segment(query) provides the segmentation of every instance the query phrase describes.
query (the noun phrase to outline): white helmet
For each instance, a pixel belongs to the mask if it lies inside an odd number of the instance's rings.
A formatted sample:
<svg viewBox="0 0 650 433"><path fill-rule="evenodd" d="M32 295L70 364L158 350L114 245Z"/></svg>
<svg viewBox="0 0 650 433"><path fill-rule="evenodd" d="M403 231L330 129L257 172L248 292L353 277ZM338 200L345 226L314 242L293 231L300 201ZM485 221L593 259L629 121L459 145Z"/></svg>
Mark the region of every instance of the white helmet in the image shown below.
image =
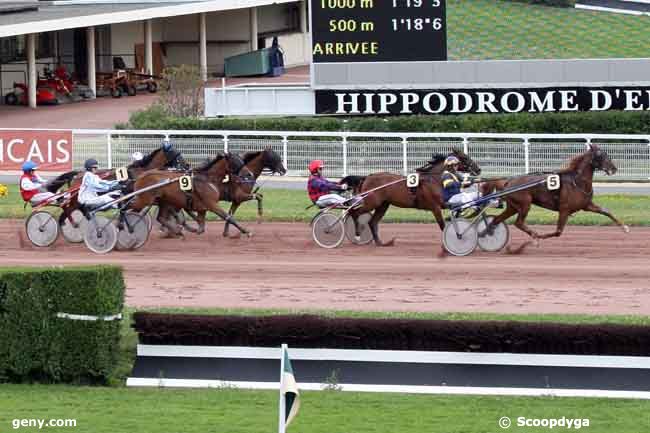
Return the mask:
<svg viewBox="0 0 650 433"><path fill-rule="evenodd" d="M144 157L144 156L141 152L137 151L139 152L134 152L131 156L133 161L141 161Z"/></svg>

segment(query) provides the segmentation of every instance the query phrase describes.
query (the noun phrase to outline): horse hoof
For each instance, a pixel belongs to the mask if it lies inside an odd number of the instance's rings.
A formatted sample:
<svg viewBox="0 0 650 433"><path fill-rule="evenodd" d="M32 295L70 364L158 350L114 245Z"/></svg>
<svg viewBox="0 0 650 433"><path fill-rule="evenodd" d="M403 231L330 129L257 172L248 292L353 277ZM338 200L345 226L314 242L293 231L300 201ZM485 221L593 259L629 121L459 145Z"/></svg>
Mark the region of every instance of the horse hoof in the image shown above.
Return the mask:
<svg viewBox="0 0 650 433"><path fill-rule="evenodd" d="M623 225L623 231L627 234L631 233L630 232L630 230L629 226L625 225Z"/></svg>

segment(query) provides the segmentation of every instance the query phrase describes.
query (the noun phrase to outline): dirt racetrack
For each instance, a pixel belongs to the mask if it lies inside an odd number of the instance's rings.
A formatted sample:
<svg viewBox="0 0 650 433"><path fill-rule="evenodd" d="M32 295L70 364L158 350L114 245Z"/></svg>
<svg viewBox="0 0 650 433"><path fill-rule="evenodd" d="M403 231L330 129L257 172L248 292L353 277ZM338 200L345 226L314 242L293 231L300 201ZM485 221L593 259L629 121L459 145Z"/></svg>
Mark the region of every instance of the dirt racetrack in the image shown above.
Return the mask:
<svg viewBox="0 0 650 433"><path fill-rule="evenodd" d="M25 236L22 221L0 221L0 261L4 266L113 263L124 266L127 285L127 304L134 306L160 306L225 307L415 311L535 313L650 314L650 228L633 227L629 235L614 227L568 227L561 238L542 241L540 248L531 245L520 255L476 252L470 257L440 257L440 233L436 226L425 224L385 224L381 227L384 240L397 236L395 247L354 246L348 242L336 250L322 250L312 242L308 224L301 223L247 223L255 232L253 239L222 239L222 223L210 223L207 235L188 235L185 240L163 239L154 231L148 243L138 252L114 252L103 256L92 254L83 244L69 245L61 237L53 247L46 249L33 248ZM526 239L517 229L513 229L511 245L518 246ZM539 232L550 231L552 227L536 227Z"/></svg>

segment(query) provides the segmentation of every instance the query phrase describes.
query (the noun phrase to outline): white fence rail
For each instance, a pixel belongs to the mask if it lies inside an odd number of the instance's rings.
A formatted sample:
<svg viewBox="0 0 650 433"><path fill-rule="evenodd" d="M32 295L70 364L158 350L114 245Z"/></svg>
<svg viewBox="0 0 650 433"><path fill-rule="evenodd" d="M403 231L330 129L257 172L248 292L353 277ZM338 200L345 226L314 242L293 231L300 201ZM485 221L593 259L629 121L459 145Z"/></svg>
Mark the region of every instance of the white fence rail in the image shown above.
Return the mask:
<svg viewBox="0 0 650 433"><path fill-rule="evenodd" d="M453 147L461 148L478 162L487 176L524 174L528 172L558 169L573 156L582 152L589 143L597 144L606 150L620 171L611 180L650 180L650 135L563 134L559 135L538 134L438 133L383 133L260 131L74 130L74 167L81 168L85 159L92 157L98 159L100 165L111 168L128 164L130 155L135 151L148 152L160 146L163 139L168 137L192 165L197 164L223 151L245 152L271 147L282 156L290 176L307 176L307 163L313 159L323 159L326 164L326 176L337 177L352 174L362 175L379 171L406 173L421 165L435 152L446 153ZM604 173L597 173L597 178L605 178Z"/></svg>

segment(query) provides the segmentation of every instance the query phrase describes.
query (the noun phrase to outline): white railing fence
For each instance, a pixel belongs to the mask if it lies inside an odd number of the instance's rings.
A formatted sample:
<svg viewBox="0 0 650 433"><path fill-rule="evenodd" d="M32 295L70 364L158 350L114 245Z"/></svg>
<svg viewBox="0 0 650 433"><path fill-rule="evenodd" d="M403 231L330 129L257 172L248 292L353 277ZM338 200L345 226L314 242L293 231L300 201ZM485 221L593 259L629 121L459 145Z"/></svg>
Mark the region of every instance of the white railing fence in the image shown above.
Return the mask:
<svg viewBox="0 0 650 433"><path fill-rule="evenodd" d="M406 173L425 163L434 152L447 153L454 147L461 148L480 164L485 176L514 175L560 168L573 156L583 151L587 144L594 143L606 150L620 171L611 180L650 180L650 136L640 135L566 134L557 135L541 134L425 133L389 133L241 131L74 130L74 167L79 168L88 157L96 158L102 166L111 168L126 165L133 151L149 152L160 146L163 139L168 137L189 162L194 165L214 156L219 152L230 151L241 153L271 147L281 155L290 176L307 176L307 163L313 159L323 159L326 164L326 176L339 177L352 174L361 175L381 171ZM597 173L597 178L605 179L604 173Z"/></svg>

